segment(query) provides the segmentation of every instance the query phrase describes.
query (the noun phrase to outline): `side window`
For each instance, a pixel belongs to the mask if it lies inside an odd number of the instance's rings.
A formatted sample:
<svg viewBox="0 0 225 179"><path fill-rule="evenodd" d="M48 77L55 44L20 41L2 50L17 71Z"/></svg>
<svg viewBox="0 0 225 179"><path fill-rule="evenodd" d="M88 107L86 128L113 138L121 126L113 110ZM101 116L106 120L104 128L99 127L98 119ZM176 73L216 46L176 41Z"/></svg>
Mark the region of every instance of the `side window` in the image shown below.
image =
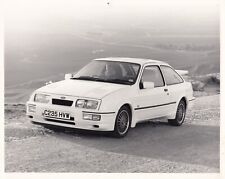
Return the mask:
<svg viewBox="0 0 225 179"><path fill-rule="evenodd" d="M183 79L176 73L178 72L176 72L171 68L167 66L161 66L161 69L164 76L165 80L168 86L169 85L181 83L183 82Z"/></svg>
<svg viewBox="0 0 225 179"><path fill-rule="evenodd" d="M164 86L164 83L162 75L158 66L149 66L145 67L145 68L142 75L141 83L146 82L154 82L154 87L160 87ZM141 88L144 86L140 87L142 86L139 87Z"/></svg>

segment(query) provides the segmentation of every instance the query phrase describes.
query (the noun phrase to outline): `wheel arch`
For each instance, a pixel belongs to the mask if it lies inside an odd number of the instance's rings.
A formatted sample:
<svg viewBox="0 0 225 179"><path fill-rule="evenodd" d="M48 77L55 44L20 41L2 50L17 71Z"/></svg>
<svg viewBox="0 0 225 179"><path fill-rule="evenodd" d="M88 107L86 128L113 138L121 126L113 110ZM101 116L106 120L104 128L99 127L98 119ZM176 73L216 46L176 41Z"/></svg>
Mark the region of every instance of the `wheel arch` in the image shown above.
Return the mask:
<svg viewBox="0 0 225 179"><path fill-rule="evenodd" d="M130 127L131 127L132 119L132 109L131 104L127 103L123 103L125 104L122 104L118 110L117 115L116 113L116 118L114 126L114 130L113 133L115 137L119 137L120 138L126 136L128 132ZM126 127L126 132L124 131L126 133L121 134L119 131L118 127L117 118L119 115L120 110L125 111L125 108L127 112L125 113L129 113L129 119L130 117L129 121L129 125L127 126Z"/></svg>
<svg viewBox="0 0 225 179"><path fill-rule="evenodd" d="M131 127L133 126L133 122L134 122L133 118L134 116L134 112L131 104L129 103L125 103L123 104L122 104L118 110L118 111L124 106L128 107L130 115L130 119L131 119L130 123ZM118 113L117 112L117 114L118 114Z"/></svg>
<svg viewBox="0 0 225 179"><path fill-rule="evenodd" d="M173 109L174 112L166 117L169 117L167 118L172 120L175 119L176 115L176 113L178 106L180 102L180 101L184 101L185 103L185 109L187 109L188 101L186 97L184 96L182 96L178 98L179 100L178 99L175 106L174 107L174 111Z"/></svg>
<svg viewBox="0 0 225 179"><path fill-rule="evenodd" d="M186 102L185 103L185 109L187 109L188 103L188 101L186 97L184 95L180 100L179 102L182 101ZM178 102L178 104L179 104L179 103Z"/></svg>
<svg viewBox="0 0 225 179"><path fill-rule="evenodd" d="M131 122L132 120L133 113L131 104L127 103L123 104L120 108L124 107L122 106L127 106L129 110L131 117Z"/></svg>

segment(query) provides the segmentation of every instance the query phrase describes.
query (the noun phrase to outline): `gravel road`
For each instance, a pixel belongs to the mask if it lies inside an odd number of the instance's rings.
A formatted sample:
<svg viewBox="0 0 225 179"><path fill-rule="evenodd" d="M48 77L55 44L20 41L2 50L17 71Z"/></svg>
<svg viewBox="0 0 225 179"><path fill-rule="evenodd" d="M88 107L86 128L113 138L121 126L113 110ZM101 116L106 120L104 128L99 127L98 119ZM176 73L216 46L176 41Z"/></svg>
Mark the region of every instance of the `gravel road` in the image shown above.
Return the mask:
<svg viewBox="0 0 225 179"><path fill-rule="evenodd" d="M122 139L111 138L107 133L91 132L79 130L63 129L48 129L37 125L31 124L25 116L25 110L24 105L5 105L5 171L8 172L219 172L219 167L220 117L220 112L219 95L200 97L196 99L195 105L193 109L188 111L187 117L185 123L180 127L174 127L170 126L164 121L157 120L157 121L138 124L136 128L132 129L126 137Z"/></svg>

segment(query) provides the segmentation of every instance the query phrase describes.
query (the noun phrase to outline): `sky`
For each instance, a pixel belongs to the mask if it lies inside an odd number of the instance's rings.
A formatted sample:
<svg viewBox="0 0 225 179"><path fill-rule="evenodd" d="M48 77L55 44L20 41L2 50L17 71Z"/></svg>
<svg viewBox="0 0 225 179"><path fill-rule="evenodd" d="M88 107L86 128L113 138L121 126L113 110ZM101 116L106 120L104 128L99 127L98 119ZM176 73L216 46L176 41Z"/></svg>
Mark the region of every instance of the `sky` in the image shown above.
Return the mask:
<svg viewBox="0 0 225 179"><path fill-rule="evenodd" d="M72 19L74 23L78 24L82 21L87 21L93 23L104 25L111 24L112 26L116 24L121 26L127 23L135 25L143 24L147 21L159 21L155 24L162 24L173 23L173 19L182 25L182 23L187 21L196 24L201 23L202 25L219 24L219 0L22 0L18 1L12 0L7 0L5 3L5 18L6 28L10 30L29 30L36 27L35 25L45 22L64 21Z"/></svg>
<svg viewBox="0 0 225 179"><path fill-rule="evenodd" d="M89 59L101 56L134 56L155 57L154 54L160 55L156 58L161 59L162 53L152 53L148 50L139 47L135 48L130 47L129 44L136 45L143 45L155 43L167 43L169 37L173 37L173 42L178 44L179 36L183 43L194 43L198 42L197 45L211 45L218 44L220 35L219 28L219 0L8 0L4 2L4 27L5 49L5 62L6 84L13 84L22 82L33 79L63 72L67 72L74 68L71 64L78 64L73 62L74 59ZM115 44L128 44L129 45L120 47ZM202 39L198 39L205 36L207 40ZM33 71L32 65L36 67ZM67 63L63 62L67 59ZM79 64L80 66L85 63Z"/></svg>

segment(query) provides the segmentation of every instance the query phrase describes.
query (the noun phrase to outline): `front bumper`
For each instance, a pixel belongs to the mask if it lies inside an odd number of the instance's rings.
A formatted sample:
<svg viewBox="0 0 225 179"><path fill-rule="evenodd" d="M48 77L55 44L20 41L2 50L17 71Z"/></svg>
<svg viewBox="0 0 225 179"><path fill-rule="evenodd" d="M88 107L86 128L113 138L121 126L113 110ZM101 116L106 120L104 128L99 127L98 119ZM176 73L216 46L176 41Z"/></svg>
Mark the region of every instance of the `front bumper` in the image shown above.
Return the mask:
<svg viewBox="0 0 225 179"><path fill-rule="evenodd" d="M101 131L113 131L116 117L116 112L90 111L80 108L76 108L73 106L70 107L57 105L42 104L42 103L27 102L26 107L27 107L26 114L31 121L36 123L52 125L57 126L73 128L90 130ZM70 120L59 119L53 118L47 118L43 116L43 111L47 109L57 111L66 112L70 114ZM83 118L83 114L84 112L92 114L96 114L101 115L101 121L85 120ZM35 110L33 112L29 110L29 106L35 106Z"/></svg>

